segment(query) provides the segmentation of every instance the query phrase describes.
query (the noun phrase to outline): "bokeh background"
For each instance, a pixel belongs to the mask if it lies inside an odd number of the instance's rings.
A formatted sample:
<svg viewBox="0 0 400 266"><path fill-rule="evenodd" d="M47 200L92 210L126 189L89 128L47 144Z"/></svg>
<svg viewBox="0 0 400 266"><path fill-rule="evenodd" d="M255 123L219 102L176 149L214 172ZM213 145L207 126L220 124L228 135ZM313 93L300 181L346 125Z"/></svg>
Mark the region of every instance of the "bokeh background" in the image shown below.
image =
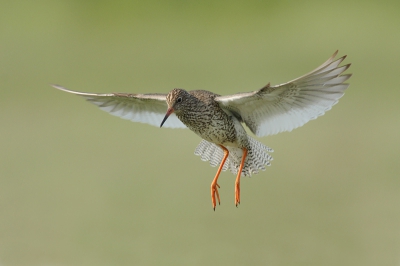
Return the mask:
<svg viewBox="0 0 400 266"><path fill-rule="evenodd" d="M0 265L336 265L400 265L400 107L399 103L400 35L400 6L398 1L164 1L61 1L38 0L34 1L0 1ZM320 65L338 49L340 56L347 54L346 63L353 63L347 73L353 73L348 91L336 106L324 116L292 132L258 139L274 149L272 166L262 173L242 181L242 201L239 209L234 206L234 176L226 171L220 178L222 203L214 212L211 207L209 187L216 170L192 154L200 139L188 130L162 129L113 117L78 97L54 89L48 84L56 83L75 90L98 92L166 93L173 88L206 89L223 95L258 89L268 83L279 84L300 76Z"/></svg>

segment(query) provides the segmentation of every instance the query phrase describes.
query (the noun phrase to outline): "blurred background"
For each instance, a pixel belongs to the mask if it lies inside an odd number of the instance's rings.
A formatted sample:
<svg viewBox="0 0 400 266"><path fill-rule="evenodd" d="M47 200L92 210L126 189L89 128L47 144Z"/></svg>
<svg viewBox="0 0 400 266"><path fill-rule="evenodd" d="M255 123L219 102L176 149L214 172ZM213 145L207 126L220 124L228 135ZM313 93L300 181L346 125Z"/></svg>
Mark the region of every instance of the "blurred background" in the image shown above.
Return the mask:
<svg viewBox="0 0 400 266"><path fill-rule="evenodd" d="M398 1L185 1L61 1L38 0L34 1L1 1L0 22L0 265L355 265L400 265L400 132L398 79L400 66L400 6ZM291 80L310 71L328 59L338 48L339 56L348 55L344 63L353 63L347 73L353 73L348 91L336 106L325 115L292 132L257 139L274 149L272 165L266 171L241 181L241 206L234 207L234 175L225 171L220 178L221 205L213 212L210 197L210 184L217 170L192 153L201 139L188 130L158 128L113 117L78 97L54 89L48 85L54 82L70 89L91 92L166 93L177 86L188 90L206 89L223 95L259 89L269 82L274 85Z"/></svg>

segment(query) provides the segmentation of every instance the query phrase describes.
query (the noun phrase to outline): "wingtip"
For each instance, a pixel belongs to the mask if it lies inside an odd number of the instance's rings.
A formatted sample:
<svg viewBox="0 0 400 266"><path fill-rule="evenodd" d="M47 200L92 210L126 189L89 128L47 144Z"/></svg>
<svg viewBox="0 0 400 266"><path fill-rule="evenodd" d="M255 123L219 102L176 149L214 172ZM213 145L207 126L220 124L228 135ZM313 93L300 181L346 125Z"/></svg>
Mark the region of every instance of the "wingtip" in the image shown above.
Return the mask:
<svg viewBox="0 0 400 266"><path fill-rule="evenodd" d="M48 84L53 87L58 89L59 86L60 88L60 86L56 84L50 84L52 83Z"/></svg>
<svg viewBox="0 0 400 266"><path fill-rule="evenodd" d="M336 50L332 56L331 57L332 59L336 57L339 51L340 50ZM338 59L338 60L342 60L342 62L345 58L346 60L347 55L343 55L343 56Z"/></svg>
<svg viewBox="0 0 400 266"><path fill-rule="evenodd" d="M64 87L61 86L56 84L48 84L54 88L56 88L56 89L68 92L73 92L69 90Z"/></svg>
<svg viewBox="0 0 400 266"><path fill-rule="evenodd" d="M76 91L70 90L62 86L55 84L50 84L51 87L52 85L52 87L62 91L77 95L84 96L96 96L96 94L91 93L87 93Z"/></svg>
<svg viewBox="0 0 400 266"><path fill-rule="evenodd" d="M340 50L336 50L333 54L327 61L328 62L332 62L335 58L337 55L339 51Z"/></svg>

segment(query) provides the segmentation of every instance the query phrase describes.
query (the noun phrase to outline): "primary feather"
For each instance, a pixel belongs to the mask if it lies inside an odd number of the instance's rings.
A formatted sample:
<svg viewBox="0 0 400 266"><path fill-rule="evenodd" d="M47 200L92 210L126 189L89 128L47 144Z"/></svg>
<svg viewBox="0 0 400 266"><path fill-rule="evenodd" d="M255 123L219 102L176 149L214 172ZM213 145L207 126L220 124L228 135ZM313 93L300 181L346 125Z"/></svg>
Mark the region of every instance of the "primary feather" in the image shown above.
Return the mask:
<svg viewBox="0 0 400 266"><path fill-rule="evenodd" d="M222 108L229 110L248 126L253 133L260 137L279 133L285 131L290 131L305 124L305 123L322 115L332 107L343 95L349 84L344 83L352 74L340 75L351 66L350 64L339 67L339 64L344 60L346 56L333 60L337 54L337 50L330 59L314 70L305 75L286 83L274 86L268 85L259 90L251 92L216 97L215 100L219 103Z"/></svg>
<svg viewBox="0 0 400 266"><path fill-rule="evenodd" d="M140 94L118 93L110 93L104 94L79 92L70 90L58 85L52 85L54 88L84 97L88 101L98 106L102 110L108 112L113 115L135 122L146 123L155 126L159 126L165 114L167 108L166 99L166 94ZM164 125L164 127L171 128L187 128L173 113Z"/></svg>

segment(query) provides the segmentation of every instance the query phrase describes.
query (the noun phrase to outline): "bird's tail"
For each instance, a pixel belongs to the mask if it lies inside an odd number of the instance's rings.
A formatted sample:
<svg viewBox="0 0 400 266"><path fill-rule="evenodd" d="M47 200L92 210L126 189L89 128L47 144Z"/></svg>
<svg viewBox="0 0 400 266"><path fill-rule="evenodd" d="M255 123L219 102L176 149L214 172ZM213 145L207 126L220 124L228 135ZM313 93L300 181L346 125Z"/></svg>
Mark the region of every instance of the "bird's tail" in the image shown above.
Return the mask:
<svg viewBox="0 0 400 266"><path fill-rule="evenodd" d="M265 166L269 166L271 161L273 160L272 156L267 152L273 152L273 150L249 136L248 135L249 146L250 146L242 172L246 176L251 176L252 174L256 174L261 170L266 170ZM195 150L195 155L201 156L202 161L209 161L210 165L214 167L220 165L223 157L223 150L217 145L206 140L202 140ZM237 174L241 161L243 153L242 149L228 146L229 147L225 147L229 150L229 155L224 165L222 170L225 171L228 169L234 174Z"/></svg>

